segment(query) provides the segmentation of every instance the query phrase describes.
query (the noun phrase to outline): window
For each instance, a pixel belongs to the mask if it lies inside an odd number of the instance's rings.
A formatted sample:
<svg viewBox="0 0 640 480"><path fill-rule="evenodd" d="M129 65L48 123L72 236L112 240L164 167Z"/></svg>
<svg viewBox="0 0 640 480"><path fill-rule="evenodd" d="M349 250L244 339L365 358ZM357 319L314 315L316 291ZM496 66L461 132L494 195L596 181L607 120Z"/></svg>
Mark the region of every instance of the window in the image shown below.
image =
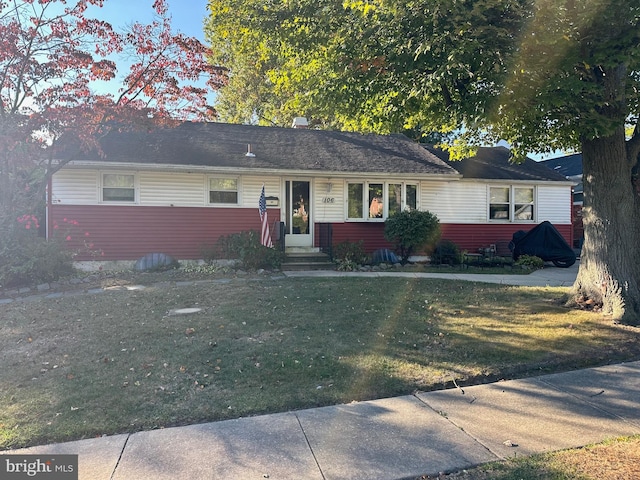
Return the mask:
<svg viewBox="0 0 640 480"><path fill-rule="evenodd" d="M405 189L404 210L417 210L417 185L413 184L405 184Z"/></svg>
<svg viewBox="0 0 640 480"><path fill-rule="evenodd" d="M388 189L388 215L391 216L395 215L397 213L401 212L402 208L402 184L389 184Z"/></svg>
<svg viewBox="0 0 640 480"><path fill-rule="evenodd" d="M394 183L364 182L348 182L347 187L347 218L351 220L382 220L406 209L417 209L417 185L398 182Z"/></svg>
<svg viewBox="0 0 640 480"><path fill-rule="evenodd" d="M534 214L533 216L534 199L533 188L528 187L524 188L516 187L514 190L514 218L517 220L533 220Z"/></svg>
<svg viewBox="0 0 640 480"><path fill-rule="evenodd" d="M384 203L383 198L384 184L368 184L368 196L369 214L369 218L383 218L384 212Z"/></svg>
<svg viewBox="0 0 640 480"><path fill-rule="evenodd" d="M490 198L489 217L490 219L509 220L510 191L509 187L490 187Z"/></svg>
<svg viewBox="0 0 640 480"><path fill-rule="evenodd" d="M534 187L490 187L489 204L489 220L518 221L534 221Z"/></svg>
<svg viewBox="0 0 640 480"><path fill-rule="evenodd" d="M102 175L102 202L126 202L131 203L135 202L135 174L120 174L110 173Z"/></svg>
<svg viewBox="0 0 640 480"><path fill-rule="evenodd" d="M217 177L209 179L209 203L226 204L238 204L238 178L230 178Z"/></svg>
<svg viewBox="0 0 640 480"><path fill-rule="evenodd" d="M347 213L348 218L363 218L363 199L364 185L361 183L349 183L348 186L348 215Z"/></svg>

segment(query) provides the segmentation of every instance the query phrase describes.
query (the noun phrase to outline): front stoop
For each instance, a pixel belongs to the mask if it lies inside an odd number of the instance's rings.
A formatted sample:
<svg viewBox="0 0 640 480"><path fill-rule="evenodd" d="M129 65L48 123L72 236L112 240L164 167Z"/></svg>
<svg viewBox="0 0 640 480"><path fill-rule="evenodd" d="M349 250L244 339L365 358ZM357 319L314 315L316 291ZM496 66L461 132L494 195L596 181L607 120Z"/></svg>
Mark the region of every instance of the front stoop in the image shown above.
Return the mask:
<svg viewBox="0 0 640 480"><path fill-rule="evenodd" d="M285 260L281 265L281 270L286 271L290 271L295 270L299 271L304 270L335 270L336 266L327 254L320 252L286 252Z"/></svg>

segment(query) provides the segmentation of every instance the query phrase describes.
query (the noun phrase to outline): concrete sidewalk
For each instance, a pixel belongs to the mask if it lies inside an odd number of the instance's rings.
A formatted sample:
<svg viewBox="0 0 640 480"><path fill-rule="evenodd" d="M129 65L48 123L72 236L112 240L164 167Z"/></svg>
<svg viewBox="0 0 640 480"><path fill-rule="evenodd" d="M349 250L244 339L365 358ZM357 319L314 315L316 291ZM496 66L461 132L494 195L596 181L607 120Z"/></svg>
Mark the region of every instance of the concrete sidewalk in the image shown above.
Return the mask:
<svg viewBox="0 0 640 480"><path fill-rule="evenodd" d="M320 270L310 271L290 271L282 272L288 277L367 277L371 278L384 277L425 278L446 279L525 286L571 286L575 281L579 266L579 260L569 268L561 268L549 266L526 275L492 274L469 274L462 270L454 270L448 273L424 273L396 271L392 269L375 272L344 272Z"/></svg>
<svg viewBox="0 0 640 480"><path fill-rule="evenodd" d="M395 480L455 471L498 459L587 445L613 437L640 433L640 361L571 372L399 397L203 424L112 436L0 453L79 454L79 478L83 480L216 479L316 479L320 480L359 479Z"/></svg>

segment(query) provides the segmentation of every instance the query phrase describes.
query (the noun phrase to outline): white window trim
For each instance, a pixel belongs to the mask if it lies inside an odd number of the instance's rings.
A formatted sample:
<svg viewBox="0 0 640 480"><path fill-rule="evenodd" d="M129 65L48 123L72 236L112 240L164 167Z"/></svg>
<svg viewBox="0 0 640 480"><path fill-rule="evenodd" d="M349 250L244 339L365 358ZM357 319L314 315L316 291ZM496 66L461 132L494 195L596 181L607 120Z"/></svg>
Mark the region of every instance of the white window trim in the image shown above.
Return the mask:
<svg viewBox="0 0 640 480"><path fill-rule="evenodd" d="M529 224L537 222L538 215L537 211L538 207L538 188L534 185L495 184L495 185L487 185L487 204L486 213L488 222L497 223L516 223ZM509 188L509 219L493 219L490 217L491 213L491 188ZM533 218L529 220L520 220L515 218L515 189L518 188L533 189L533 210L532 212Z"/></svg>
<svg viewBox="0 0 640 480"><path fill-rule="evenodd" d="M216 174L210 174L205 176L205 205L212 207L224 207L233 208L242 206L242 177L238 175ZM218 203L210 202L210 179L232 179L236 180L237 184L237 203Z"/></svg>
<svg viewBox="0 0 640 480"><path fill-rule="evenodd" d="M107 170L107 171L98 171L98 189L99 203L107 205L135 205L139 204L140 187L139 182L139 176L137 171L113 171ZM103 183L104 175L129 175L134 177L134 201L120 201L104 200L104 187Z"/></svg>
<svg viewBox="0 0 640 480"><path fill-rule="evenodd" d="M385 222L389 216L389 185L393 184L395 185L399 184L402 185L401 209L405 210L407 207L406 203L407 185L415 186L416 190L416 210L420 210L420 182L416 181L392 180L375 180L371 179L363 180L345 180L344 189L345 194L344 213L345 222L369 222L376 223ZM371 218L367 216L368 211L369 201L368 196L370 184L383 184L383 216L380 218ZM362 210L363 217L355 218L349 217L349 184L363 184L363 195L362 199L363 211Z"/></svg>

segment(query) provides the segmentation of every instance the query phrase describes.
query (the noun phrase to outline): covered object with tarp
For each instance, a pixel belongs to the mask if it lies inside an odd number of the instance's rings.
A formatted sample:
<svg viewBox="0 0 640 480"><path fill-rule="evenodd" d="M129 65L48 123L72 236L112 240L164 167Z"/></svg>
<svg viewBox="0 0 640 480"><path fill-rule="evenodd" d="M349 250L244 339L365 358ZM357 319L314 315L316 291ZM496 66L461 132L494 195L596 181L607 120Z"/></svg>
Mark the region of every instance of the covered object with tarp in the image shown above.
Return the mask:
<svg viewBox="0 0 640 480"><path fill-rule="evenodd" d="M529 231L528 232L522 231L515 232L509 245L514 260L517 260L520 256L525 255L536 256L545 261L551 261L556 267L569 267L575 263L576 259L575 253L555 227L549 221L544 221Z"/></svg>

